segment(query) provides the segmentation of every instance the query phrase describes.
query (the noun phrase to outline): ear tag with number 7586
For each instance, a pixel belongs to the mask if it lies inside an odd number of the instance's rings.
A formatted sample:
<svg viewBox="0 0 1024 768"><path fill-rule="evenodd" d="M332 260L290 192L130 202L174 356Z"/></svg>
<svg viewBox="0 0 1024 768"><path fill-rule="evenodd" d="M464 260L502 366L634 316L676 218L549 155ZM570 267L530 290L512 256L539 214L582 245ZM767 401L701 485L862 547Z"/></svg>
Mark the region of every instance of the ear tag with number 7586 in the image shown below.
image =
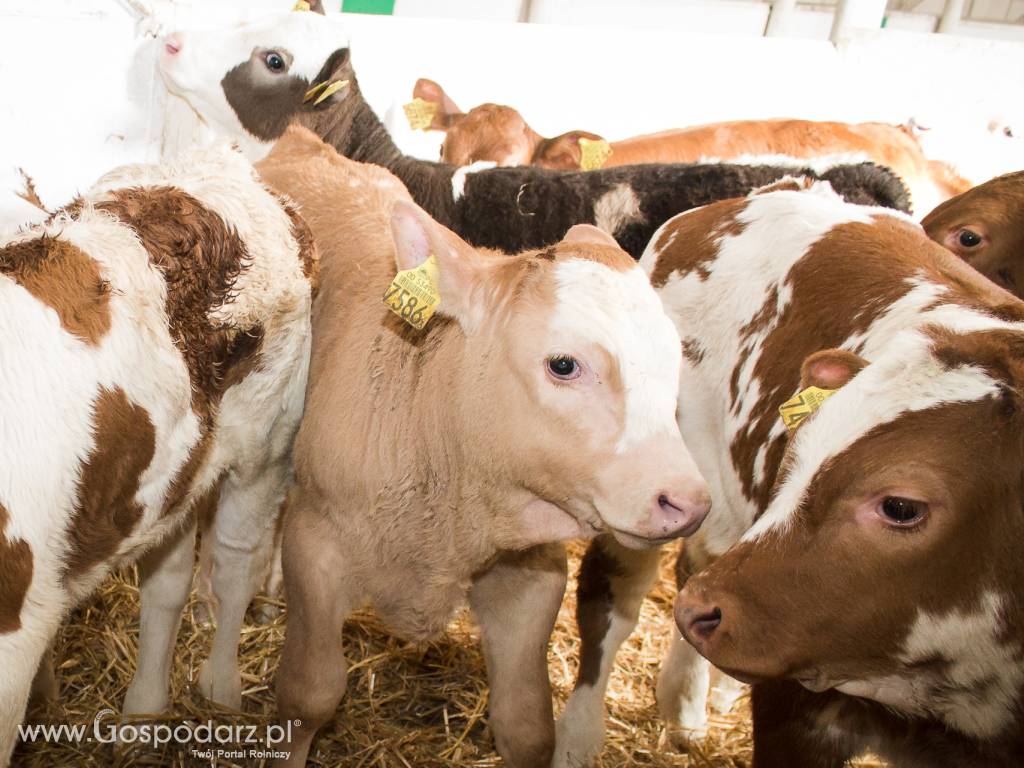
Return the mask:
<svg viewBox="0 0 1024 768"><path fill-rule="evenodd" d="M429 258L417 267L398 272L383 296L383 300L390 310L416 329L422 329L433 315L441 299L438 287L438 266L435 257L432 253Z"/></svg>

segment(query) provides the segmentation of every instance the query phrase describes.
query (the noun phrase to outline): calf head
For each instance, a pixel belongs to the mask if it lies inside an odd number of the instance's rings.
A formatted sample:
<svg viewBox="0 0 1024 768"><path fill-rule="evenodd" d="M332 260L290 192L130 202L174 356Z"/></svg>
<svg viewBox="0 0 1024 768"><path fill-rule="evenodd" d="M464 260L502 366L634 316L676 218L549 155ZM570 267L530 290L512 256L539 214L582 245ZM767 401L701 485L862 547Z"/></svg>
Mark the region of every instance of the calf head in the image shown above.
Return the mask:
<svg viewBox="0 0 1024 768"><path fill-rule="evenodd" d="M1019 297L1024 297L1024 172L1016 172L993 179L939 205L923 219L922 225L930 237L953 252L987 277Z"/></svg>
<svg viewBox="0 0 1024 768"><path fill-rule="evenodd" d="M490 161L506 167L530 164L535 150L542 139L526 122L519 112L511 107L488 103L473 108L450 126L441 148L441 161L461 166L481 161Z"/></svg>
<svg viewBox="0 0 1024 768"><path fill-rule="evenodd" d="M337 22L319 13L303 11L276 15L231 29L179 31L166 36L159 68L169 91L185 99L213 130L236 139L250 159L261 158L292 121L299 121L325 135L347 130L362 103L350 60L347 38Z"/></svg>
<svg viewBox="0 0 1024 768"><path fill-rule="evenodd" d="M696 531L710 507L708 490L682 441L675 418L681 347L678 335L641 269L608 235L586 224L572 228L561 242L541 252L512 257L477 252L409 202L396 201L392 219L398 269L414 268L433 254L439 267L440 313L457 322L465 339L459 366L453 370L450 397L457 413L457 429L466 454L491 485L513 490L517 517L508 523L519 545L576 537L606 530L627 546L646 546Z"/></svg>
<svg viewBox="0 0 1024 768"><path fill-rule="evenodd" d="M869 362L843 350L825 350L804 361L802 384L838 390L795 430L786 448L772 502L744 538L706 570L688 581L676 604L676 619L687 640L718 667L744 680L791 677L814 691L829 688L876 700L906 714L941 718L949 727L977 737L992 737L1013 723L1024 678L1022 663L1024 562L1022 557L1024 484L1024 331L1004 330L906 332L892 341L884 354Z"/></svg>

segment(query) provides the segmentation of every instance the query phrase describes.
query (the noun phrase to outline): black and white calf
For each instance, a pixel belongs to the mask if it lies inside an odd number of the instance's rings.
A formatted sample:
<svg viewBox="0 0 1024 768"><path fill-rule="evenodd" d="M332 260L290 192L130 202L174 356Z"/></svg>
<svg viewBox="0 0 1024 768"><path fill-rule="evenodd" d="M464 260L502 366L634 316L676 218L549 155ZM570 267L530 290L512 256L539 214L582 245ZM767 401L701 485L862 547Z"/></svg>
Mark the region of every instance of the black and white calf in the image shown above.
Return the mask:
<svg viewBox="0 0 1024 768"><path fill-rule="evenodd" d="M292 120L307 126L349 158L387 167L405 183L413 197L432 217L474 245L514 253L555 243L575 224L592 223L611 233L625 250L638 259L656 229L674 214L722 199L741 196L791 173L828 181L847 201L908 210L909 200L903 183L887 169L868 163L834 166L820 173L801 165L663 164L624 166L585 172L561 172L532 167L498 168L483 163L460 168L404 156L360 93L344 29L338 22L315 13L300 12L273 16L264 21L218 31L175 32L166 39L161 69L169 90L187 100L211 127L233 139L254 159L263 156Z"/></svg>

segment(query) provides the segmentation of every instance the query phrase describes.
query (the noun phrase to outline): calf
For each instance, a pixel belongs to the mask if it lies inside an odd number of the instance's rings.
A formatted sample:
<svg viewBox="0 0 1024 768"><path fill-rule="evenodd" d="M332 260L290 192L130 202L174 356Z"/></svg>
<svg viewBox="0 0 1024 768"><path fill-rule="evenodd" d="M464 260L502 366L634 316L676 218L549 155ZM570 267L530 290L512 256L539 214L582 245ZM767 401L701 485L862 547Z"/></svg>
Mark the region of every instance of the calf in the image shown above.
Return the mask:
<svg viewBox="0 0 1024 768"><path fill-rule="evenodd" d="M922 212L970 187L948 164L927 159L910 128L882 123L849 123L784 119L730 121L678 129L611 142L602 168L640 163L775 162L786 158L807 166L817 158L843 157L869 160L892 169L908 185L915 211ZM421 78L414 87L414 96L435 105L431 128L447 131L441 152L442 160L459 165L489 160L500 166L532 165L549 169L574 170L584 167L583 143L605 140L587 131L572 131L553 138L545 138L532 129L516 109L504 105L483 104L463 114L437 83Z"/></svg>
<svg viewBox="0 0 1024 768"><path fill-rule="evenodd" d="M1023 537L1024 305L926 238L918 227L900 215L845 204L822 184L719 203L673 219L660 230L641 260L682 336L684 363L680 386L681 428L720 511L686 551L693 571L676 603L676 619L687 643L727 673L753 683L754 766L836 768L867 747L899 766L1017 766L1024 743L1021 692L1024 681L1024 568ZM661 695L675 695L676 711L704 698L707 676L698 675L694 650L677 643ZM825 390L799 411L789 437L778 408L809 386Z"/></svg>
<svg viewBox="0 0 1024 768"><path fill-rule="evenodd" d="M262 176L300 205L323 254L323 287L313 312L314 339L308 404L295 447L296 482L285 515L283 561L290 617L277 686L280 718L300 723L287 764L303 765L313 734L331 718L347 685L341 628L347 614L369 601L395 633L419 641L441 632L466 596L480 623L490 680L490 722L506 765L533 768L549 763L554 742L546 650L564 588L566 556L559 542L607 531L627 547L646 547L695 532L709 509L707 489L688 455L675 422L675 400L681 354L678 337L640 267L600 229L576 226L555 246L514 256L477 251L427 217L390 172L351 162L304 129L292 128L259 166ZM438 316L418 331L387 310L381 300L398 271L428 264L440 298Z"/></svg>
<svg viewBox="0 0 1024 768"><path fill-rule="evenodd" d="M309 312L317 265L308 230L293 208L263 186L241 154L226 149L201 151L169 166L126 166L107 175L89 192L46 222L0 243L0 323L6 330L0 352L4 382L0 404L5 460L0 463L0 764L7 764L35 672L63 617L119 565L139 561L141 582L140 659L123 708L130 713L157 713L168 704L168 676L178 624L191 586L196 506L220 500L215 523L214 590L219 601L218 631L198 681L203 692L218 702L237 707L241 697L236 655L242 618L268 557L274 521L289 477L290 444L301 416L310 342Z"/></svg>
<svg viewBox="0 0 1024 768"><path fill-rule="evenodd" d="M415 201L436 219L472 244L513 253L556 243L574 223L593 223L613 235L626 251L638 258L654 230L675 213L719 199L740 195L792 172L792 168L774 166L710 165L658 165L613 168L589 173L564 173L535 168L487 168L479 165L462 168L419 160L402 154L361 95L345 38L336 22L316 13L301 12L281 15L226 31L175 33L168 37L161 67L168 89L189 101L208 124L245 146L253 157L263 154L293 119L310 128L348 158L385 166L404 182ZM906 188L889 171L870 164L836 166L820 174L851 201L907 208ZM799 172L817 177L809 168Z"/></svg>
<svg viewBox="0 0 1024 768"><path fill-rule="evenodd" d="M949 249L987 277L1019 297L1024 297L1024 172L1017 172L995 178L938 206L922 220L922 226L931 238Z"/></svg>

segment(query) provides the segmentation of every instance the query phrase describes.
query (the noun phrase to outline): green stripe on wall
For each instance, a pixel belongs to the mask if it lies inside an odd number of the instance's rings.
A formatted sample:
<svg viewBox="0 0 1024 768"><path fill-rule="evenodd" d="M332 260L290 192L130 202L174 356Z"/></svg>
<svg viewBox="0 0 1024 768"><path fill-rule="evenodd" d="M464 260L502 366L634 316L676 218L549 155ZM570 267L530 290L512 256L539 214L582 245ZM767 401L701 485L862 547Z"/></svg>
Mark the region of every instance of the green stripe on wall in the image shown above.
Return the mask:
<svg viewBox="0 0 1024 768"><path fill-rule="evenodd" d="M343 0L342 5L342 11L347 12L385 15L393 15L395 0Z"/></svg>

